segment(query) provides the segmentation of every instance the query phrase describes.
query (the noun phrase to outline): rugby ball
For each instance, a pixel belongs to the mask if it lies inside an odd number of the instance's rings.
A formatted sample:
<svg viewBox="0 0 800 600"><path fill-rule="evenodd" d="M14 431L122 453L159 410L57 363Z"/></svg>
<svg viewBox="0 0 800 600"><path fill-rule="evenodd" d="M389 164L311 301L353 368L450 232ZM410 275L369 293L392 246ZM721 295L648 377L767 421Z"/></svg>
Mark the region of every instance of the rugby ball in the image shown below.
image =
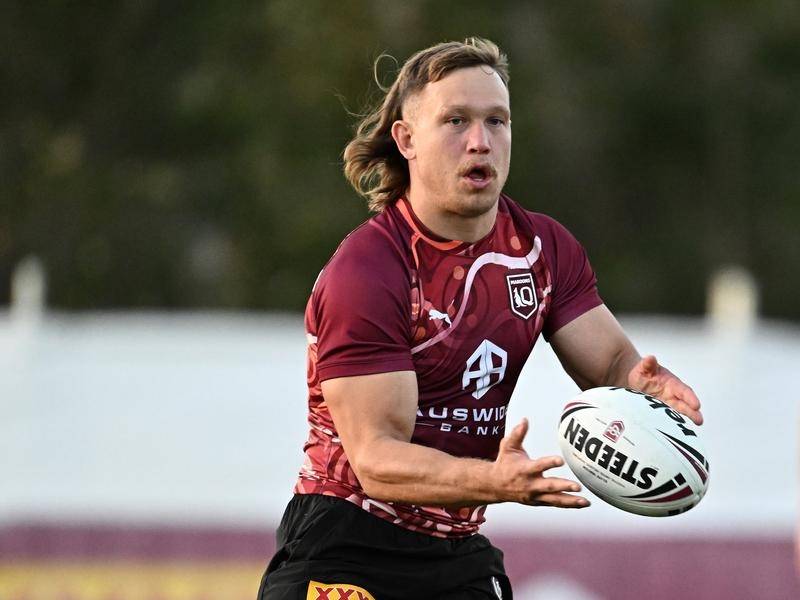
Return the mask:
<svg viewBox="0 0 800 600"><path fill-rule="evenodd" d="M709 464L696 426L688 419L657 398L639 391L617 387L601 387L584 391L565 405L560 417L559 442L566 463L581 483L603 500L625 511L648 516L672 516L688 511L703 498L709 484Z"/></svg>

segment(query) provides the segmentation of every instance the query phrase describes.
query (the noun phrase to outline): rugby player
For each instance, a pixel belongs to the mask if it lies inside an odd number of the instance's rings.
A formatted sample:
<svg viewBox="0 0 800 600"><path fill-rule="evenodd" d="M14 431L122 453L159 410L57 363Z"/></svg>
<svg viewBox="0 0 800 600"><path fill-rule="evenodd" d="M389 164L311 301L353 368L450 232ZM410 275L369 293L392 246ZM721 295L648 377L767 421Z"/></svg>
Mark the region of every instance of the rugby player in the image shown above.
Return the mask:
<svg viewBox="0 0 800 600"><path fill-rule="evenodd" d="M378 108L364 118L344 153L344 174L377 214L346 237L316 280L305 314L308 343L308 438L299 478L277 533L278 548L262 580L259 598L352 600L512 598L500 551L478 532L487 504L505 502L560 508L581 508L589 505L575 481L547 475L547 471L564 463L559 456L530 458L522 446L529 426L526 420L506 430L506 408L521 370L540 334L550 343L566 371L582 389L606 385L630 386L654 395L701 424L700 403L692 390L651 356L641 357L597 292L595 276L582 245L556 220L524 209L502 192L510 168L511 124L507 59L493 42L474 38L428 47L409 58Z"/></svg>

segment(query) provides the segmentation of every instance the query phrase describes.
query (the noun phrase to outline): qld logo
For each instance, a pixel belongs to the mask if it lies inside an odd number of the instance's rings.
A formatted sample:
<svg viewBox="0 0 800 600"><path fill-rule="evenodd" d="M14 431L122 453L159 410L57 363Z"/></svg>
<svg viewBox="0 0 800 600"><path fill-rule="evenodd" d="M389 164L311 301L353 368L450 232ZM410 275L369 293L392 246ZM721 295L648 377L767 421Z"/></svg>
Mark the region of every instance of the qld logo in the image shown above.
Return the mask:
<svg viewBox="0 0 800 600"><path fill-rule="evenodd" d="M625 427L623 422L618 420L614 420L608 425L603 434L602 435L613 442L617 442L621 436L624 431Z"/></svg>
<svg viewBox="0 0 800 600"><path fill-rule="evenodd" d="M536 295L533 275L530 273L511 275L506 275L510 301L510 306L513 313L522 318L527 320L535 313L538 307L538 301Z"/></svg>

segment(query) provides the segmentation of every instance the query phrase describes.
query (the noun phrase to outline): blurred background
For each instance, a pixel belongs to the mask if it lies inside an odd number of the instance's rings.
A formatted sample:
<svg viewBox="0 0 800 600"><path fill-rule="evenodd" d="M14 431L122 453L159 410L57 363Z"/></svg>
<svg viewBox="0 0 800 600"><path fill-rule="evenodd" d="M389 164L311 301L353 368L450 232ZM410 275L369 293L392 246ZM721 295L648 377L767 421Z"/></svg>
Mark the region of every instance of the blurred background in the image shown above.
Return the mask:
<svg viewBox="0 0 800 600"><path fill-rule="evenodd" d="M209 1L21 2L0 3L0 469L0 597L21 600L241 599L254 597L300 462L305 432L305 343L301 314L315 277L344 235L369 217L365 202L352 192L341 173L341 154L360 112L381 97L371 74L375 57L386 51L398 60L439 41L479 35L496 41L510 57L514 143L507 192L524 206L557 217L583 242L598 274L601 293L641 350L653 353L693 385L704 402L712 480L707 499L690 513L666 520L632 516L596 503L579 514L509 506L490 507L486 532L503 549L518 598L787 598L800 596L794 569L792 540L797 506L797 371L800 349L800 6L794 0L674 2L664 0L560 2ZM560 407L577 391L541 341L513 397L509 419L532 416L531 454L556 453L555 425ZM390 83L398 66L386 59L377 68L380 82Z"/></svg>

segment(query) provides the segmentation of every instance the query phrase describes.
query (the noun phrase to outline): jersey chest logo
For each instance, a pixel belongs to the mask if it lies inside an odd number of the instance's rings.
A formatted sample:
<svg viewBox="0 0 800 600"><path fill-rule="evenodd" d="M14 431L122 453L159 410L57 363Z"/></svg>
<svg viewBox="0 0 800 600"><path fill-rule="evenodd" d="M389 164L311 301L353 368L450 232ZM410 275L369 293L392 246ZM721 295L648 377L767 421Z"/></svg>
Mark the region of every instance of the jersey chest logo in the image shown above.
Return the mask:
<svg viewBox="0 0 800 600"><path fill-rule="evenodd" d="M488 340L484 340L466 362L466 368L462 376L462 389L467 389L474 381L475 390L471 395L476 399L480 399L489 389L503 380L507 364L507 352L503 349Z"/></svg>
<svg viewBox="0 0 800 600"><path fill-rule="evenodd" d="M508 275L506 277L511 309L514 314L526 320L530 318L538 310L538 303L533 276L530 272L522 274Z"/></svg>

